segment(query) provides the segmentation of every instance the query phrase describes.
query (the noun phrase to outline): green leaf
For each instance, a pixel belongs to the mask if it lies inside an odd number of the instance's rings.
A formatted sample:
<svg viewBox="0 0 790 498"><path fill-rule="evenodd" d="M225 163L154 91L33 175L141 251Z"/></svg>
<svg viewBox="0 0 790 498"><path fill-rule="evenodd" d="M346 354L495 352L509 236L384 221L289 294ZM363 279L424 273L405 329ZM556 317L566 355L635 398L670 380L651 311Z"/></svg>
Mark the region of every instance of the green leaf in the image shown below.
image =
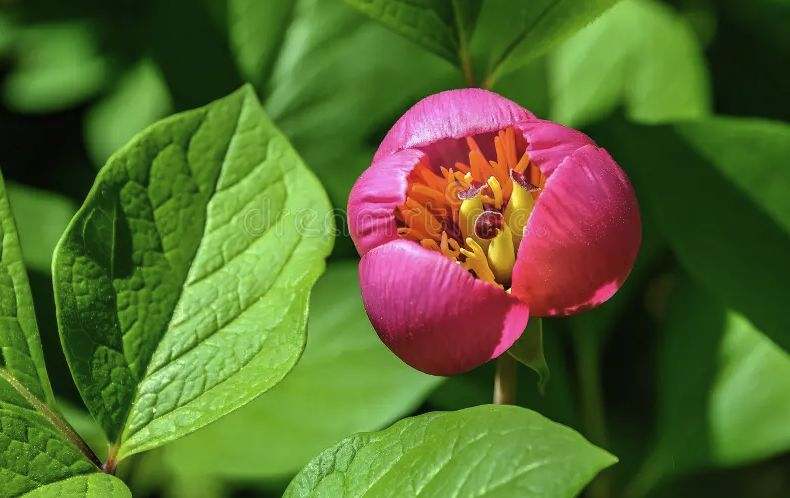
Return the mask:
<svg viewBox="0 0 790 498"><path fill-rule="evenodd" d="M33 188L20 184L8 182L6 188L9 202L15 213L16 223L22 248L23 260L27 268L47 274L51 272L53 252L61 236L78 209L73 201L56 193Z"/></svg>
<svg viewBox="0 0 790 498"><path fill-rule="evenodd" d="M533 318L520 338L511 347L508 351L509 354L521 363L534 370L538 375L538 390L542 397L545 395L546 386L550 379L550 370L545 358L543 346L543 330L541 318Z"/></svg>
<svg viewBox="0 0 790 498"><path fill-rule="evenodd" d="M96 166L101 167L115 151L119 149L145 128L170 113L173 106L167 86L155 64L148 59L139 63L123 76L111 93L91 108L85 116L84 131L86 146Z"/></svg>
<svg viewBox="0 0 790 498"><path fill-rule="evenodd" d="M634 486L640 493L662 478L712 466L731 467L775 456L790 449L790 428L786 423L790 413L790 401L786 387L790 381L790 356L766 337L741 315L725 308L712 296L686 277L680 277L672 292L667 320L661 332L660 359L661 403L658 444L653 454L639 474Z"/></svg>
<svg viewBox="0 0 790 498"><path fill-rule="evenodd" d="M359 175L368 167L380 139L403 112L424 96L456 86L460 83L457 72L453 66L442 61L376 23L367 19L353 8L340 1L301 0L298 4L270 79L256 83L259 88L268 89L264 107L325 185L335 205L345 207L350 190ZM256 30L266 19L247 17L248 29Z"/></svg>
<svg viewBox="0 0 790 498"><path fill-rule="evenodd" d="M292 482L283 498L323 496L350 496L367 498L397 496L447 497L501 496L575 498L597 473L616 462L616 458L589 443L576 432L553 422L534 412L519 407L486 405L455 412L435 412L403 420L381 432L354 435L326 450L309 464Z"/></svg>
<svg viewBox="0 0 790 498"><path fill-rule="evenodd" d="M626 0L621 2L596 21L557 48L550 56L550 76L552 99L551 119L577 128L606 116L623 103L629 117L637 122L651 123L668 122L702 117L710 112L709 82L702 49L689 25L668 6L653 0Z"/></svg>
<svg viewBox="0 0 790 498"><path fill-rule="evenodd" d="M18 63L14 71L8 76L3 89L4 102L11 108L19 112L34 113L43 113L57 111L79 104L97 93L107 81L109 72L108 62L99 55L97 44L88 26L78 23L62 23L64 24L40 25L26 28L18 34Z"/></svg>
<svg viewBox="0 0 790 498"><path fill-rule="evenodd" d="M16 27L12 21L6 16L0 13L0 56L3 56L12 44L16 34Z"/></svg>
<svg viewBox="0 0 790 498"><path fill-rule="evenodd" d="M55 293L62 342L75 381L88 408L122 458L181 437L240 407L278 383L293 367L304 349L306 309L311 287L324 269L324 259L332 247L333 226L325 193L284 138L263 113L252 89L246 87L205 107L168 118L147 129L113 157L97 176L96 184L59 243L54 262Z"/></svg>
<svg viewBox="0 0 790 498"><path fill-rule="evenodd" d="M385 26L426 49L452 62L461 64L479 12L482 0L344 0Z"/></svg>
<svg viewBox="0 0 790 498"><path fill-rule="evenodd" d="M370 325L361 300L356 262L330 263L326 273L315 286L311 300L308 342L304 355L291 374L268 394L243 409L179 442L165 447L165 461L180 474L217 475L239 479L280 478L294 474L324 448L353 433L379 429L415 409L442 378L425 375L405 365L384 346Z"/></svg>
<svg viewBox="0 0 790 498"><path fill-rule="evenodd" d="M786 166L786 144L781 144L776 137L789 136L785 125L763 123L752 127L752 132L739 134L735 142L726 142L722 129L746 131L748 120L737 122L714 117L702 122L663 127L643 127L628 124L621 120L613 120L593 134L601 145L607 147L633 180L642 208L651 210L684 268L710 292L723 301L726 306L744 315L760 330L786 349L790 351L790 337L785 308L790 299L787 277L790 273L790 235L785 224L777 223L788 202L778 192L788 189ZM746 158L750 157L743 175L735 179L730 157ZM770 193L760 192L759 197L750 194L769 181L777 184L770 187ZM785 131L763 137L760 132L771 126Z"/></svg>
<svg viewBox="0 0 790 498"><path fill-rule="evenodd" d="M250 82L266 82L277 59L298 2L294 0L269 0L262 2L258 0L228 0L229 18L229 34L233 50L241 73Z"/></svg>
<svg viewBox="0 0 790 498"><path fill-rule="evenodd" d="M488 87L492 86L502 77L517 70L548 51L562 41L575 33L615 4L619 0L538 0L527 2L517 2L510 0L487 0L480 15L480 27L479 34L473 42L476 52L485 52L490 58L491 62L487 82Z"/></svg>
<svg viewBox="0 0 790 498"><path fill-rule="evenodd" d="M224 21L217 19L216 4L224 8L225 2L182 0L169 0L165 2L151 2L150 24L147 28L149 50L154 61L160 69L166 82L176 109L181 111L201 106L231 92L243 83L240 73L235 66Z"/></svg>
<svg viewBox="0 0 790 498"><path fill-rule="evenodd" d="M96 471L96 467L51 424L60 422L54 412L54 399L47 375L29 287L17 234L3 182L0 177L0 280L2 287L0 294L0 498L14 498L44 485L77 475Z"/></svg>
<svg viewBox="0 0 790 498"><path fill-rule="evenodd" d="M131 493L124 483L116 477L105 474L95 474L95 475L75 477L56 483L45 486L26 494L22 495L22 498L132 498Z"/></svg>

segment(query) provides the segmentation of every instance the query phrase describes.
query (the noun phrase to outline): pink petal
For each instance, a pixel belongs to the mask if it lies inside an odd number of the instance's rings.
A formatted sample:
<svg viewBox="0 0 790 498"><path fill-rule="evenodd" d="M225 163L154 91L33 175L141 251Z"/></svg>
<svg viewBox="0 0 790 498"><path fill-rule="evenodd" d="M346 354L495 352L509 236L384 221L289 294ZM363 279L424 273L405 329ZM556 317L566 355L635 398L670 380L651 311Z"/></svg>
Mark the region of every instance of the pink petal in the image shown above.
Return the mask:
<svg viewBox="0 0 790 498"><path fill-rule="evenodd" d="M557 166L569 156L585 145L596 145L592 139L578 131L550 121L534 119L521 122L515 126L516 130L521 132L527 141L527 151L532 162L536 164L544 175L549 178Z"/></svg>
<svg viewBox="0 0 790 498"><path fill-rule="evenodd" d="M633 267L641 242L641 221L637 201L632 187L627 177L606 151L593 145L585 145L562 162L549 177L529 221L518 254L513 273L512 293L529 304L531 315L537 317L574 314L596 307L612 296L623 283Z"/></svg>
<svg viewBox="0 0 790 498"><path fill-rule="evenodd" d="M454 375L466 372L502 354L519 338L528 323L529 309L527 305L495 286L477 279L448 258L410 241L397 240L375 248L367 253L360 262L360 285L365 308L376 331L383 342L406 363L419 370L432 375Z"/></svg>
<svg viewBox="0 0 790 498"><path fill-rule="evenodd" d="M486 90L471 88L442 92L425 98L416 104L401 117L387 134L374 157L374 162L385 156L404 149L421 148L444 139L462 139L466 137L500 130L512 126L519 121L536 118L531 113L508 99Z"/></svg>
<svg viewBox="0 0 790 498"><path fill-rule="evenodd" d="M348 222L352 239L360 255L363 255L374 248L398 238L397 228L394 214L396 207L405 203L406 197L408 175L424 156L422 152L414 150L404 150L376 162L362 174L355 184L349 196L348 209Z"/></svg>

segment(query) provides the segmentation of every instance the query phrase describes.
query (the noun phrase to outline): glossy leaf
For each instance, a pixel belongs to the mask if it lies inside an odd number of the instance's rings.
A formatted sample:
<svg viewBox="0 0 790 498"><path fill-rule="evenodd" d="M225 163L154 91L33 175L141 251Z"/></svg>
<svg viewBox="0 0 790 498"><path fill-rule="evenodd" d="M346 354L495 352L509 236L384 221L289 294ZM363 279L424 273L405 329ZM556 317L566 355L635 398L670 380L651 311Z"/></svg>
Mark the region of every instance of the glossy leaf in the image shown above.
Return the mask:
<svg viewBox="0 0 790 498"><path fill-rule="evenodd" d="M385 26L430 51L454 63L461 63L462 54L466 53L468 42L473 31L482 0L344 0L348 3Z"/></svg>
<svg viewBox="0 0 790 498"><path fill-rule="evenodd" d="M294 474L324 448L353 433L379 429L415 409L442 378L425 375L405 365L383 345L370 325L361 300L356 262L330 263L326 273L315 286L311 300L307 347L299 363L288 377L268 394L228 417L165 449L165 461L180 474L219 475L239 479L278 478Z"/></svg>
<svg viewBox="0 0 790 498"><path fill-rule="evenodd" d="M785 349L790 351L790 332L785 308L790 299L787 277L790 273L790 237L785 224L780 225L777 220L787 202L777 193L790 188L786 180L786 159L781 158L785 146L776 141L776 135L741 134L736 142L727 142L725 148L713 149L726 143L721 128L728 128L734 122L717 118L673 127L642 127L615 120L594 134L599 143L610 150L632 179L642 208L651 210L680 261L689 273L728 307L744 315L760 330ZM757 150L755 143L763 144L760 155L765 161L756 160L752 154L742 176L734 181L732 156L743 157ZM769 195L751 196L758 185L767 184L766 178L775 183ZM784 125L774 124L778 131ZM745 128L750 121L741 121ZM770 124L764 123L757 130Z"/></svg>
<svg viewBox="0 0 790 498"><path fill-rule="evenodd" d="M76 477L42 487L30 493L24 495L24 498L132 498L131 493L124 483L116 477L105 474L96 474L94 475Z"/></svg>
<svg viewBox="0 0 790 498"><path fill-rule="evenodd" d="M20 112L37 113L51 112L64 109L82 102L98 92L107 81L109 74L109 64L99 53L95 38L88 26L77 23L42 25L28 28L18 34L17 43L18 66L9 76L3 89L4 102L11 108Z"/></svg>
<svg viewBox="0 0 790 498"><path fill-rule="evenodd" d="M171 112L173 104L167 87L157 67L150 61L143 61L129 71L118 83L111 93L91 108L85 116L84 133L87 148L96 166L101 167L114 152L118 150L142 130Z"/></svg>
<svg viewBox="0 0 790 498"><path fill-rule="evenodd" d="M98 176L95 186L58 245L54 265L56 300L62 342L75 381L89 410L123 457L181 437L246 404L281 381L298 360L304 346L306 310L310 289L321 272L332 245L333 226L325 193L290 146L264 114L251 88L246 87L208 106L171 117L147 129L111 159Z"/></svg>
<svg viewBox="0 0 790 498"><path fill-rule="evenodd" d="M541 0L526 2L516 2L509 0L488 0L480 16L480 25L487 27L473 43L477 45L476 52L483 51L487 53L491 62L487 80L488 86L492 86L502 77L517 70L548 51L562 41L571 36L615 4L619 0Z"/></svg>
<svg viewBox="0 0 790 498"><path fill-rule="evenodd" d="M600 18L558 47L550 56L550 74L552 101L551 119L573 127L583 126L609 114L623 104L628 115L633 120L646 123L668 122L702 117L710 111L709 82L702 49L689 25L668 6L654 0L623 0Z"/></svg>
<svg viewBox="0 0 790 498"><path fill-rule="evenodd" d="M96 467L51 424L56 420L53 395L47 375L29 287L17 234L3 182L0 177L0 238L2 245L0 252L0 311L2 319L0 323L0 498L15 498L47 484L77 475L97 471Z"/></svg>
<svg viewBox="0 0 790 498"><path fill-rule="evenodd" d="M53 253L59 239L77 210L76 204L68 198L52 192L36 189L20 184L8 182L6 188L9 202L14 211L21 244L24 263L29 270L34 270L48 275L51 271Z"/></svg>
<svg viewBox="0 0 790 498"><path fill-rule="evenodd" d="M519 407L486 405L455 412L435 412L403 420L381 432L354 435L326 450L309 464L292 482L283 498L327 496L350 496L370 498L392 496L446 497L505 496L575 498L597 473L616 462L616 458L589 443L576 432L553 422L536 413Z"/></svg>

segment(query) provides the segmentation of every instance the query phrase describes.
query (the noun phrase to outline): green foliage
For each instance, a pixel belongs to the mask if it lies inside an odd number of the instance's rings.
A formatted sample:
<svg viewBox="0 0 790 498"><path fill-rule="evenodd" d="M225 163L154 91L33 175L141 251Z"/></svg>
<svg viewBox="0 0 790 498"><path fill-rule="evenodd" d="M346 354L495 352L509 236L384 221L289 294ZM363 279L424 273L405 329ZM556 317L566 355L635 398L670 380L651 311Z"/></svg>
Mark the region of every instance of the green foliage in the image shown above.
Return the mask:
<svg viewBox="0 0 790 498"><path fill-rule="evenodd" d="M77 210L77 206L69 199L58 194L52 192L31 188L21 184L7 182L6 187L8 201L16 214L15 219L19 235L25 266L29 269L49 274L52 266L52 255L60 237Z"/></svg>
<svg viewBox="0 0 790 498"><path fill-rule="evenodd" d="M59 323L64 350L83 399L121 458L183 436L244 405L279 382L295 364L303 350L307 300L312 285L323 269L323 258L331 251L333 231L326 195L287 142L264 115L251 89L247 87L201 109L174 116L149 128L115 156L101 172L90 195L67 230L56 251L54 270Z"/></svg>
<svg viewBox="0 0 790 498"><path fill-rule="evenodd" d="M132 139L138 133L148 126L167 115L173 109L169 91L157 67L149 59L141 62L122 76L113 91L91 108L85 117L85 132L86 146L97 168L105 164L111 155Z"/></svg>
<svg viewBox="0 0 790 498"><path fill-rule="evenodd" d="M166 449L166 463L180 474L219 475L239 479L289 477L321 451L349 434L379 429L412 411L442 379L417 372L399 360L379 340L371 326L363 307L357 279L357 266L354 262L332 263L316 285L311 300L307 347L302 358L291 374L268 394L241 410Z"/></svg>
<svg viewBox="0 0 790 498"><path fill-rule="evenodd" d="M65 439L52 424L55 419L54 399L47 374L29 286L23 263L18 237L2 178L0 178L0 239L2 243L0 254L0 278L3 282L0 297L0 381L0 498L14 498L48 484L76 475L88 473L96 470L92 463Z"/></svg>
<svg viewBox="0 0 790 498"><path fill-rule="evenodd" d="M60 110L84 101L99 91L106 82L109 75L109 68L106 61L98 55L95 37L89 26L79 23L63 23L26 28L16 35L15 42L19 60L17 68L8 78L3 89L4 102L10 107L21 112L41 113Z"/></svg>
<svg viewBox="0 0 790 498"><path fill-rule="evenodd" d="M109 475L103 474L95 474L97 475L75 477L56 483L42 487L30 493L24 495L24 498L131 498L131 493L121 480Z"/></svg>
<svg viewBox="0 0 790 498"><path fill-rule="evenodd" d="M544 54L560 42L569 37L615 4L619 0L542 0L526 2L516 2L508 0L488 0L481 11L479 36L472 42L480 47L474 51L485 51L488 55L489 64L486 81L489 86L493 86L500 78L521 68L538 57Z"/></svg>
<svg viewBox="0 0 790 498"><path fill-rule="evenodd" d="M462 67L467 56L467 48L483 0L344 0L367 15L408 39L413 41L430 51Z"/></svg>
<svg viewBox="0 0 790 498"><path fill-rule="evenodd" d="M741 315L725 308L714 298L684 275L674 284L667 320L663 328L660 356L661 364L661 406L657 447L638 477L634 487L646 487L654 480L667 476L713 465L730 467L770 457L790 449L790 434L786 422L790 409L786 388L790 378L790 356L766 337Z"/></svg>
<svg viewBox="0 0 790 498"><path fill-rule="evenodd" d="M688 24L667 6L653 0L624 0L586 28L561 45L551 56L550 73L552 100L551 119L575 127L588 124L608 115L620 104L624 104L628 115L632 120L647 123L667 122L701 117L709 112L709 84L701 48Z"/></svg>
<svg viewBox="0 0 790 498"><path fill-rule="evenodd" d="M456 412L427 414L404 420L379 433L359 434L347 438L317 457L292 482L284 496L290 498L313 496L357 496L369 498L385 496L407 496L444 497L448 492L460 497L487 496L506 496L572 498L600 471L616 462L614 457L587 442L578 433L552 422L538 414L518 407L485 405Z"/></svg>
<svg viewBox="0 0 790 498"><path fill-rule="evenodd" d="M643 207L651 210L685 269L730 308L743 314L758 328L785 349L790 349L790 336L784 307L790 300L790 288L785 284L790 271L790 234L776 220L787 200L778 194L750 196L769 176L776 184L774 192L788 189L785 151L790 129L780 124L739 122L713 118L702 122L663 127L640 127L614 121L604 133L613 133L603 143L619 158L634 182ZM743 173L743 180L733 181L734 168L744 163L733 161L748 156L751 172ZM762 144L759 148L762 161L753 159L754 143ZM770 128L772 132L765 135L765 128ZM737 135L738 141L727 141ZM767 289L758 294L754 289Z"/></svg>
<svg viewBox="0 0 790 498"><path fill-rule="evenodd" d="M461 80L451 65L441 61L379 25L368 21L354 9L339 1L299 0L296 6L270 78L254 82L258 88L265 91L265 108L320 178L336 206L345 206L351 187L356 179L369 165L377 144L374 130L386 131L392 123L392 118L426 95L460 84ZM267 18L248 15L232 26L233 30L256 30Z"/></svg>

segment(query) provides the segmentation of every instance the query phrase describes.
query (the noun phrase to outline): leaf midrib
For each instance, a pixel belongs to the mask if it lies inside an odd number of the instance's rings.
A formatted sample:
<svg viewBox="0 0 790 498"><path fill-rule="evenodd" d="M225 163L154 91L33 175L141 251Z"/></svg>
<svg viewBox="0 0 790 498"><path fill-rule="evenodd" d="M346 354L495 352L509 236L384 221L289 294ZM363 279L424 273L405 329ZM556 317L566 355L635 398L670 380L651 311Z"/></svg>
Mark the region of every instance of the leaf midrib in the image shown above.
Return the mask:
<svg viewBox="0 0 790 498"><path fill-rule="evenodd" d="M0 366L0 376L33 406L35 410L47 419L51 425L59 431L67 441L75 447L92 463L101 471L102 467L100 460L76 432L63 420L43 402L35 396L10 373L4 368Z"/></svg>

